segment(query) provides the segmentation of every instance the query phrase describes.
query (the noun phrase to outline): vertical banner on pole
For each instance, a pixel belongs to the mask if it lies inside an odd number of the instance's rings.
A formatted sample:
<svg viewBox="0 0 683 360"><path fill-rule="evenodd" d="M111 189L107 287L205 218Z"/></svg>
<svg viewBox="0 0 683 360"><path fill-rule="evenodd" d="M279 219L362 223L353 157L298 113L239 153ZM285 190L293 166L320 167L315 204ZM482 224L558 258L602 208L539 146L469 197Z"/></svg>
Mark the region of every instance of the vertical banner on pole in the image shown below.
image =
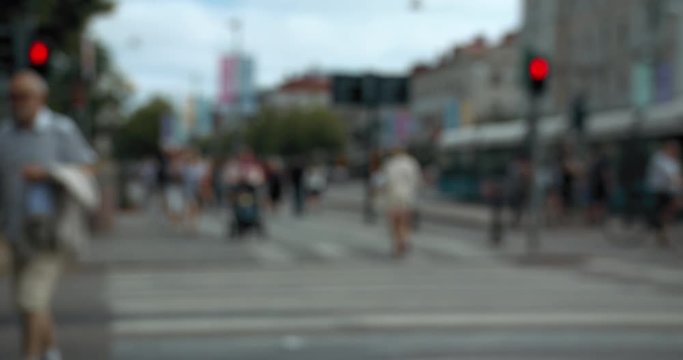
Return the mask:
<svg viewBox="0 0 683 360"><path fill-rule="evenodd" d="M241 57L238 63L239 65L237 70L238 83L237 90L239 109L242 115L248 115L254 112L256 108L254 76L254 63L252 59L245 57Z"/></svg>
<svg viewBox="0 0 683 360"><path fill-rule="evenodd" d="M256 109L256 89L254 77L254 72L255 66L252 59L246 56L236 54L227 56L222 59L220 64L219 75L218 105L221 110L232 115L241 116L252 114Z"/></svg>
<svg viewBox="0 0 683 360"><path fill-rule="evenodd" d="M236 95L236 86L237 58L232 56L228 56L221 59L219 75L219 93L218 103L221 108L231 110L230 107L234 104Z"/></svg>

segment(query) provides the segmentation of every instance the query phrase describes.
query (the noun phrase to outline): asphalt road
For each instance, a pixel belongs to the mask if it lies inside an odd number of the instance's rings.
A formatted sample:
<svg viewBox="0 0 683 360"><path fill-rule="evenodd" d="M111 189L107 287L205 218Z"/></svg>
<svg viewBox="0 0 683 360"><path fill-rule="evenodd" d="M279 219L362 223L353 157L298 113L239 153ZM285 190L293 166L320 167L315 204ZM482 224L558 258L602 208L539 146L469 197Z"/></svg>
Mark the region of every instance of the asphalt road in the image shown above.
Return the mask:
<svg viewBox="0 0 683 360"><path fill-rule="evenodd" d="M69 272L60 288L55 305L65 359L504 359L683 359L683 272L676 268L613 253L591 256L559 253L535 259L524 258L514 249L490 250L482 233L472 229L427 225L415 238L414 252L405 260L390 259L386 229L362 224L354 214L320 209L302 220L284 214L269 220L270 239L231 243L224 240L224 215L214 213L202 217L198 233L174 228L162 220L142 213L123 215L116 231L95 241L92 254L78 271ZM7 296L1 296L0 307L0 359L17 359L16 330ZM3 294L10 285L5 277L0 284Z"/></svg>

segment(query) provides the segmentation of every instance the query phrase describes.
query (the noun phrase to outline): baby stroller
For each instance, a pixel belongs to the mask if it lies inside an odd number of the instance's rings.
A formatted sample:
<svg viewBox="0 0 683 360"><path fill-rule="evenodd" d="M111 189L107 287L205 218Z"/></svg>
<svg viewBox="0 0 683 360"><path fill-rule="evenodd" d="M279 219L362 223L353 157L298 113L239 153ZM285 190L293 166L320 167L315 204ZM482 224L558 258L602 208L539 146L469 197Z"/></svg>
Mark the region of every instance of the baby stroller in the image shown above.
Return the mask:
<svg viewBox="0 0 683 360"><path fill-rule="evenodd" d="M230 196L230 203L232 210L232 214L229 226L229 234L230 238L235 239L241 238L250 231L256 231L260 236L265 237L266 233L263 224L261 207L259 197L258 188L245 181L241 181L233 187Z"/></svg>

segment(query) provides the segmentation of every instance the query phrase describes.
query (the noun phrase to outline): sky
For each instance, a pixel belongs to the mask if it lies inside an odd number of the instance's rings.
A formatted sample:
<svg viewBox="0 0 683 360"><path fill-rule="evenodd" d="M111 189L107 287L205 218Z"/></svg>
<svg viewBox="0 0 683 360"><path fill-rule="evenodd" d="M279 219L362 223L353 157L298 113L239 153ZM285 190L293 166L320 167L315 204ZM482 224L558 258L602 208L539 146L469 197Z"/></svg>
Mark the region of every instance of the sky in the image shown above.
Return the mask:
<svg viewBox="0 0 683 360"><path fill-rule="evenodd" d="M456 44L466 42L479 34L496 41L505 33L519 26L521 13L520 0L422 0L419 11L412 11L410 0L118 0L116 11L98 18L91 24L90 33L110 48L119 69L133 82L138 99L159 93L176 97L194 93L213 98L217 92L218 58L236 47L253 57L256 64L256 81L260 89L272 86L289 76L311 70L344 72L373 71L396 73L408 71L415 63L432 61ZM234 18L240 20L242 30L240 37L231 36L230 25Z"/></svg>

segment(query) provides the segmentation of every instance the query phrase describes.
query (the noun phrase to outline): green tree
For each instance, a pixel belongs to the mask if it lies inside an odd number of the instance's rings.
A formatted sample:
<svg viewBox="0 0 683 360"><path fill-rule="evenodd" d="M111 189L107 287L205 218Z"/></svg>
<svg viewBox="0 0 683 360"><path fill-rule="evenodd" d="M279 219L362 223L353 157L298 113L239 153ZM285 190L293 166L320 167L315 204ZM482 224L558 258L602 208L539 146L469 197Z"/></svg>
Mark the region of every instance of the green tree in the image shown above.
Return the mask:
<svg viewBox="0 0 683 360"><path fill-rule="evenodd" d="M128 99L133 92L133 88L127 77L116 68L111 59L109 51L101 43L96 43L96 71L99 75L96 83L91 88L89 93L90 109L91 116L96 117L101 110L108 107L119 107Z"/></svg>
<svg viewBox="0 0 683 360"><path fill-rule="evenodd" d="M159 97L155 97L132 113L129 119L116 133L114 137L114 150L115 156L119 159L136 159L157 154L159 150L158 142L161 124L161 119L172 111L170 103L164 99Z"/></svg>
<svg viewBox="0 0 683 360"><path fill-rule="evenodd" d="M202 138L193 139L192 144L193 146L204 154L208 154L219 158L223 158L235 153L240 142L242 135L239 131L230 131L215 134Z"/></svg>
<svg viewBox="0 0 683 360"><path fill-rule="evenodd" d="M254 150L261 154L267 154L294 155L308 153L315 151L322 151L329 154L335 154L343 149L346 139L343 123L336 115L327 109L316 108L314 109L295 109L287 111L278 111L271 109L265 109L252 120L246 130L246 141Z"/></svg>

